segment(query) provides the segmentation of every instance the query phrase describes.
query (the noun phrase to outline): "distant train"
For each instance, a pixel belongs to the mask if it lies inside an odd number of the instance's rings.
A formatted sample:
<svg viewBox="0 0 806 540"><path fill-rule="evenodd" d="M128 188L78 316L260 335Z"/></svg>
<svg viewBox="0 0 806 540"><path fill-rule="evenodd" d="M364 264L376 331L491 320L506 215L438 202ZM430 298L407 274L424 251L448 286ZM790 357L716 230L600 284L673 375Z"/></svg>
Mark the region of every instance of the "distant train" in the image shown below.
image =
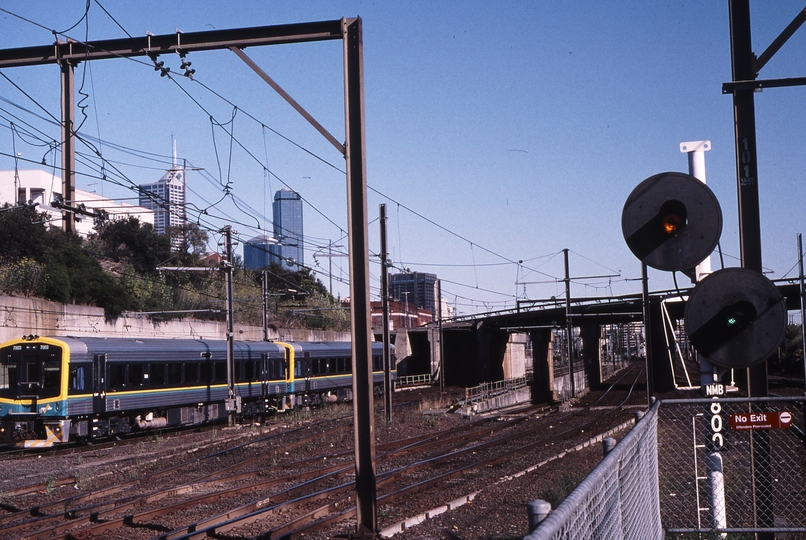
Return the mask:
<svg viewBox="0 0 806 540"><path fill-rule="evenodd" d="M350 342L298 342L234 341L234 378L235 400L228 400L227 342L222 340L99 338L86 337L52 338L28 336L0 344L0 441L7 445L26 447L50 446L76 439L90 441L94 439L142 430L207 423L226 418L231 410L244 417L255 417L299 406L352 399L352 347ZM375 343L372 347L373 377L376 395L383 391L383 344Z"/></svg>

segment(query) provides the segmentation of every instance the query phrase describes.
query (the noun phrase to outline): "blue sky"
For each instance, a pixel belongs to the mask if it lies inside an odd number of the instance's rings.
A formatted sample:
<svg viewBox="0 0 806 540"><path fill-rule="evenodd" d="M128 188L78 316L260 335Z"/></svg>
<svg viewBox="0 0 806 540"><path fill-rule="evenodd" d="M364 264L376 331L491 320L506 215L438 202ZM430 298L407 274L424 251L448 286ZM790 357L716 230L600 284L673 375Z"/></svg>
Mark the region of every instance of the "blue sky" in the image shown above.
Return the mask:
<svg viewBox="0 0 806 540"><path fill-rule="evenodd" d="M640 292L640 264L628 250L621 235L620 214L629 192L642 180L659 172L688 170L680 142L709 139L713 149L706 154L707 180L721 204L725 222L721 242L726 266L738 266L738 227L732 101L720 88L730 77L728 2L665 3L640 1L494 2L242 1L100 2L116 23L92 0L86 24L83 1L0 2L0 6L45 28L0 11L0 48L50 44L59 30L78 40L126 37L122 29L135 36L324 20L362 16L364 32L367 167L371 252L378 253L378 205L387 203L389 248L395 267L435 273L443 280L443 293L461 314L514 305L516 298L537 299L563 295L563 248L569 248L573 297ZM191 204L208 211L202 222L214 229L231 223L243 241L271 226L271 197L276 190L288 185L305 197L306 261L328 285L326 244L345 245L346 209L343 159L330 145L229 50L190 54L196 82L179 76L179 58L162 58L175 76L163 79L144 59L89 62L76 68L77 84L87 96L82 134L102 140L97 149L134 184L158 180L176 138L180 157L200 170L189 174ZM797 233L806 229L802 203L806 197L805 88L770 89L756 95L763 258L769 277L797 276ZM249 48L245 51L340 141L344 136L341 42ZM0 107L57 140L58 128L7 101L45 118L41 106L58 118L59 78L56 66L2 70L25 94L0 76ZM756 2L752 2L753 50L759 55L803 7L802 1ZM806 29L801 29L761 72L760 78L805 77ZM0 122L0 152L40 161L48 149L11 132L7 113ZM132 197L130 189L82 176L77 186L116 197ZM347 295L347 258L333 258L335 294ZM673 287L669 273L650 270L650 289ZM0 169L14 168L11 157L0 156ZM87 174L99 175L99 166L84 165ZM378 265L372 262L373 283L377 283ZM161 156L158 160L141 159L146 153ZM226 124L234 139L217 124Z"/></svg>

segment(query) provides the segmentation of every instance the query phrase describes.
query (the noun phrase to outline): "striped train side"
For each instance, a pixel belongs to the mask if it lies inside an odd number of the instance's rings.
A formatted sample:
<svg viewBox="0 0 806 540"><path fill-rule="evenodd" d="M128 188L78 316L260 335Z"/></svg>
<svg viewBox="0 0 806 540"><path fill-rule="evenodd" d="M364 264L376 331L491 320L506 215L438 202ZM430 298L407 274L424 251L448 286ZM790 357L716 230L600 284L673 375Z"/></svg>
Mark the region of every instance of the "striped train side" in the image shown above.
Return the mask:
<svg viewBox="0 0 806 540"><path fill-rule="evenodd" d="M0 344L0 443L23 447L50 446L76 439L87 440L149 429L210 423L228 417L227 405L233 405L239 417L250 419L297 407L352 399L352 348L349 342L294 342L234 341L234 377L235 403L228 403L227 344L225 340L100 338L86 337L52 338L29 336ZM376 394L383 391L382 344L372 346L373 376Z"/></svg>

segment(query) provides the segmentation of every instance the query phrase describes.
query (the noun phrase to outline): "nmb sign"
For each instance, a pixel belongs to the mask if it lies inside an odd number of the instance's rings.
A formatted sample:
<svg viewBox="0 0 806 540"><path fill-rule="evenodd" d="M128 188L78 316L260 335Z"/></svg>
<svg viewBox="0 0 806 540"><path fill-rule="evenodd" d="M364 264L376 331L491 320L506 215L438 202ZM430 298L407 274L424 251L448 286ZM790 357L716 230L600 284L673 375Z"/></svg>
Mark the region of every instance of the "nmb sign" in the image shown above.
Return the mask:
<svg viewBox="0 0 806 540"><path fill-rule="evenodd" d="M704 390L707 397L723 396L726 395L726 385L719 383L713 383L709 384L703 385Z"/></svg>

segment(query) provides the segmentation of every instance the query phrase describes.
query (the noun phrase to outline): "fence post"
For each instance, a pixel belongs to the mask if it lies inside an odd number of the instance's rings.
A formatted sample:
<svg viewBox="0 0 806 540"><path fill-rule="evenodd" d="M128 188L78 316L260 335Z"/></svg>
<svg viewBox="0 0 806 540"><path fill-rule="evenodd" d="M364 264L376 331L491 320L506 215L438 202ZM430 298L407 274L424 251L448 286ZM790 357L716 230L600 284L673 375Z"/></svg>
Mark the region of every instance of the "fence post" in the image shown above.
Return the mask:
<svg viewBox="0 0 806 540"><path fill-rule="evenodd" d="M723 460L720 452L709 452L706 457L706 465L708 489L711 523L711 527L715 529L723 529L727 527L725 500L723 469Z"/></svg>
<svg viewBox="0 0 806 540"><path fill-rule="evenodd" d="M549 502L539 499L529 502L527 505L529 528L530 533L534 532L540 524L551 512L551 505Z"/></svg>
<svg viewBox="0 0 806 540"><path fill-rule="evenodd" d="M606 456L612 451L616 444L616 439L612 437L607 437L602 440L603 448L603 455Z"/></svg>

